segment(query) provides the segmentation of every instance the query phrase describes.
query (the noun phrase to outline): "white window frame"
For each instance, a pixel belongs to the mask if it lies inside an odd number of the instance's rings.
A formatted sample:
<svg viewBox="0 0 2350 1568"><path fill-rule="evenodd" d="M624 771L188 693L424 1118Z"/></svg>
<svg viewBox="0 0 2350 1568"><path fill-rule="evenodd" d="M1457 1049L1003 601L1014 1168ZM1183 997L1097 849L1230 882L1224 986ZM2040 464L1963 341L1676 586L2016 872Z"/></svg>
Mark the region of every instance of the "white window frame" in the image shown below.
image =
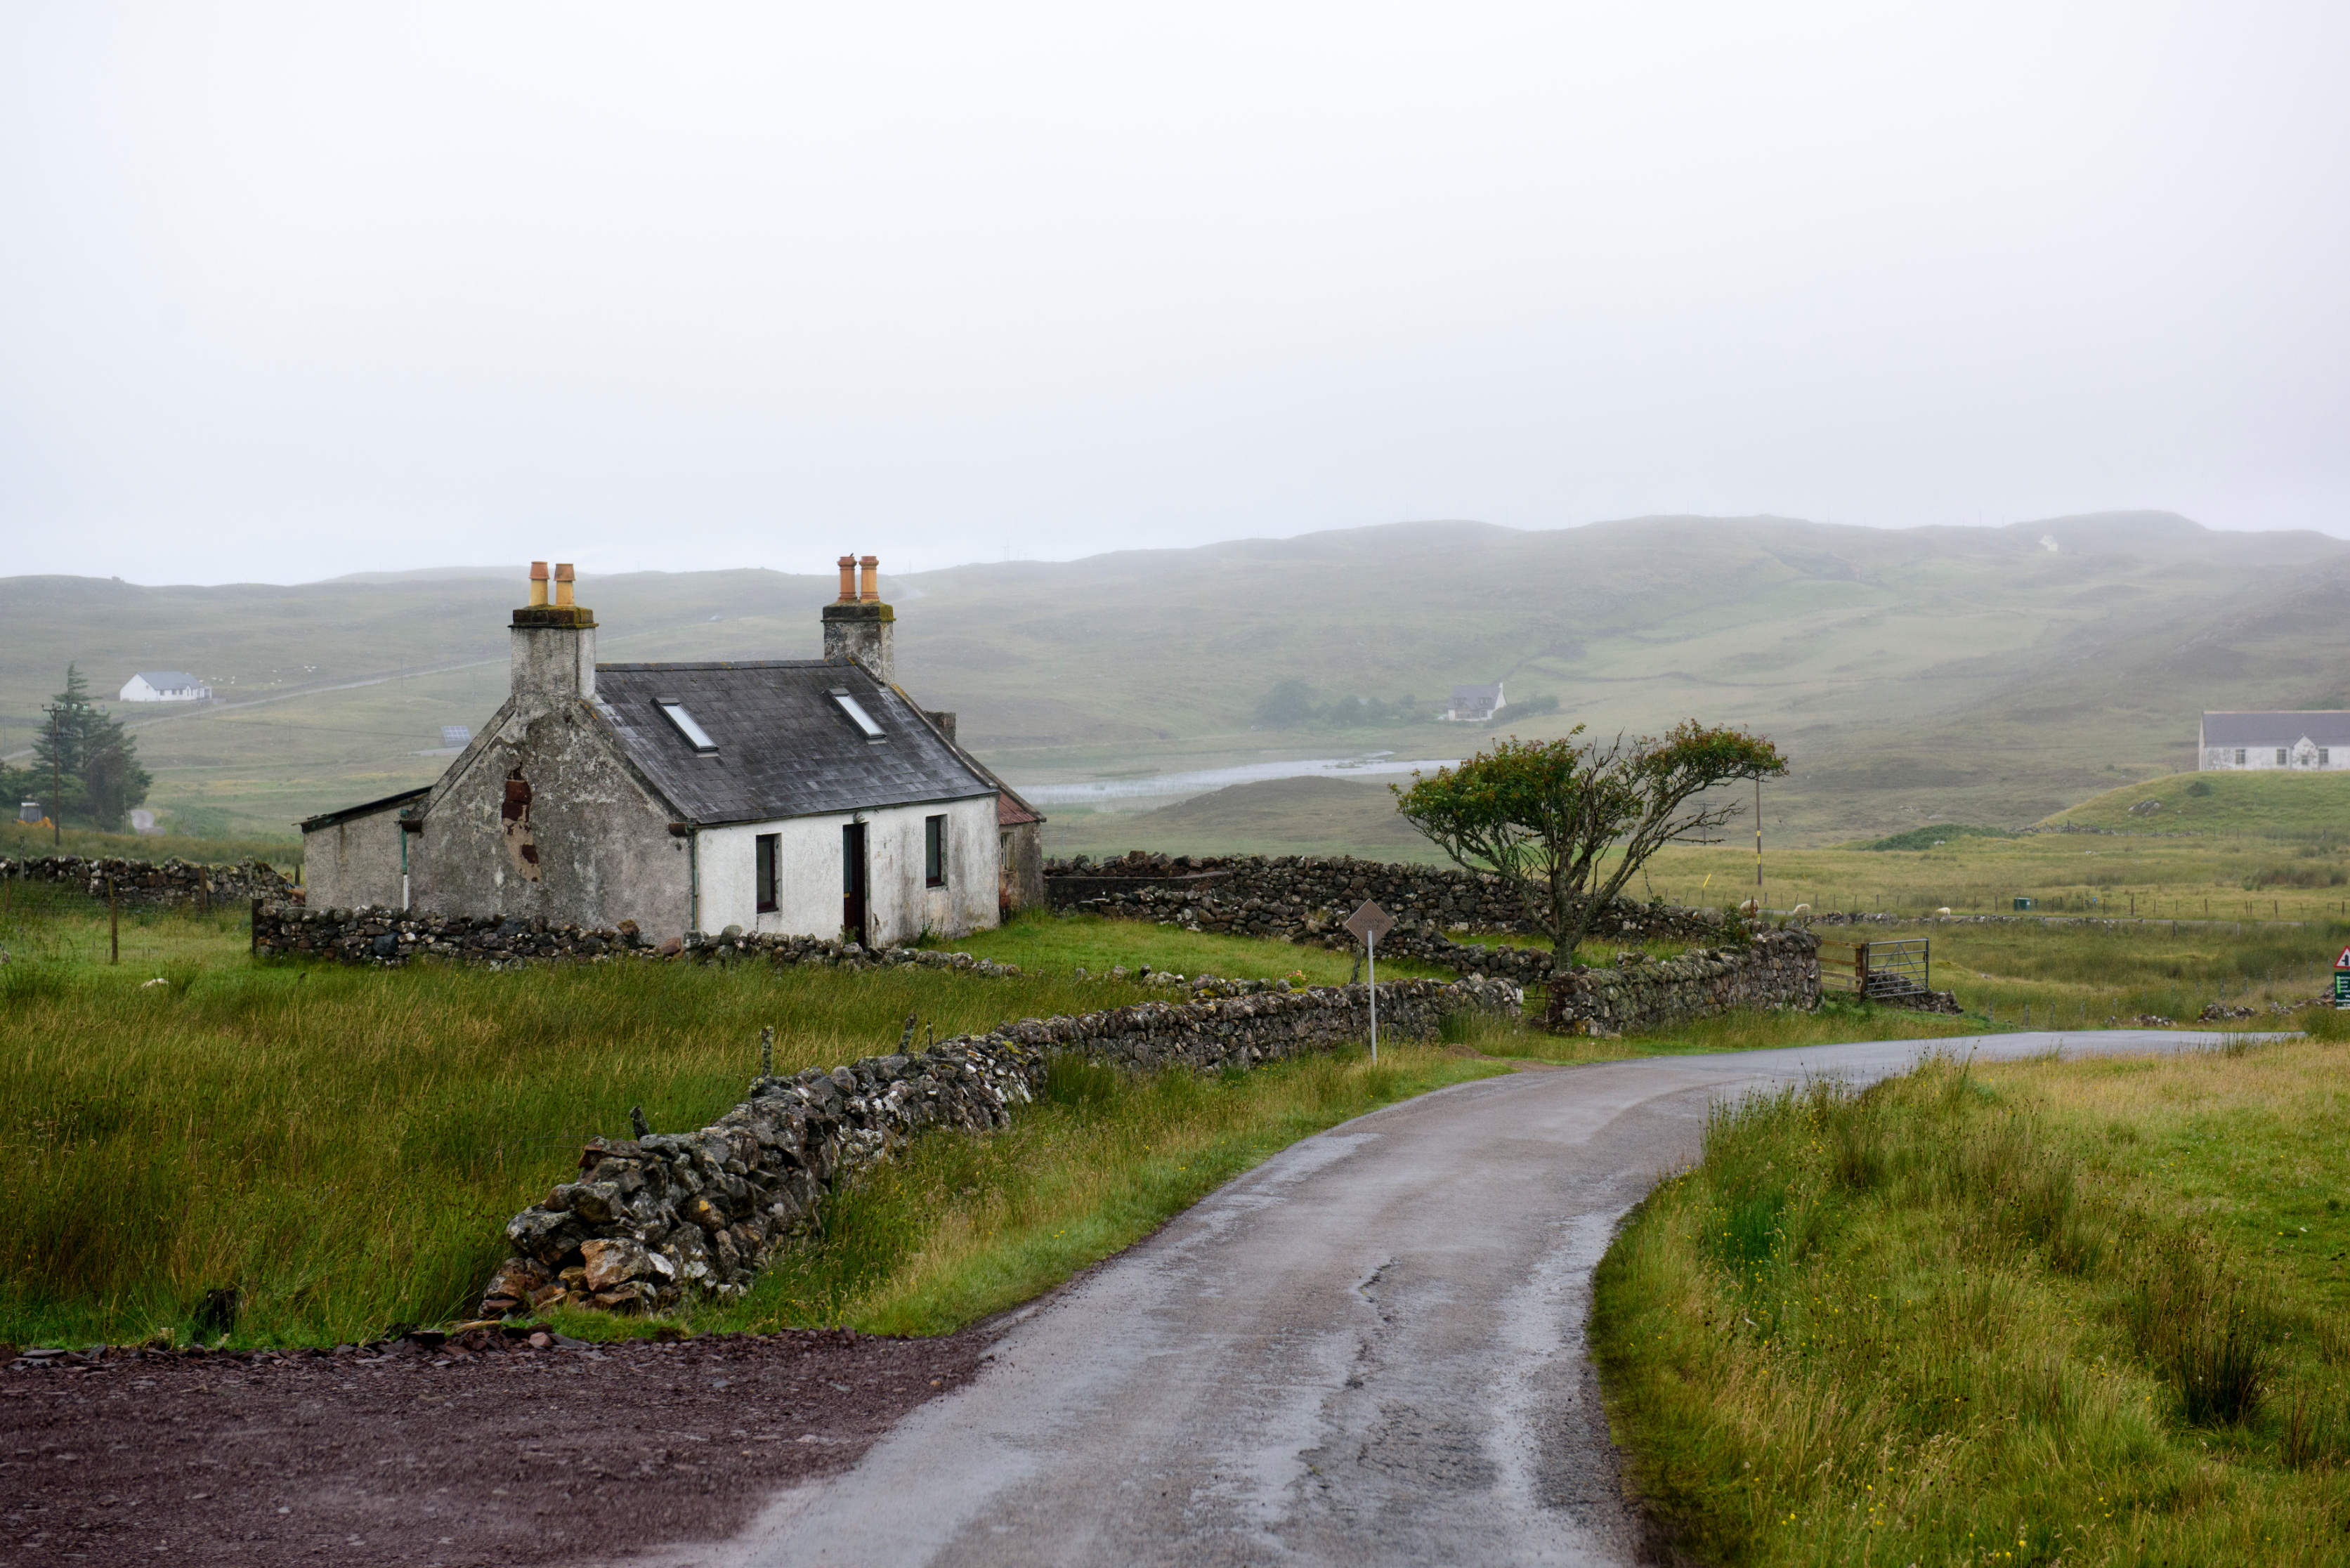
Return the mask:
<svg viewBox="0 0 2350 1568"><path fill-rule="evenodd" d="M778 912L781 907L780 884L781 835L777 833L755 835L754 840L754 912L763 914Z"/></svg>
<svg viewBox="0 0 2350 1568"><path fill-rule="evenodd" d="M699 754L714 754L720 748L680 701L657 699L654 705L681 737Z"/></svg>
<svg viewBox="0 0 2350 1568"><path fill-rule="evenodd" d="M844 689L833 689L828 694L849 720L858 727L869 742L886 740L888 735L853 694Z"/></svg>

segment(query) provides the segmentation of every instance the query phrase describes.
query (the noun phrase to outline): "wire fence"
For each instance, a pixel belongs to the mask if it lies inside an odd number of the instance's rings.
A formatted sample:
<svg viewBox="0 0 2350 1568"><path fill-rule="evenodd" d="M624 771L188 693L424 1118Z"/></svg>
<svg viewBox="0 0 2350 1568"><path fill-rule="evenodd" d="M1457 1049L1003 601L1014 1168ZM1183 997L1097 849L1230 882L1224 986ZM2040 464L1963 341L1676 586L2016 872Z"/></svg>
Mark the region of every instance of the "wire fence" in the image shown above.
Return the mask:
<svg viewBox="0 0 2350 1568"><path fill-rule="evenodd" d="M0 877L0 951L9 962L99 964L149 968L181 968L232 961L245 954L249 942L249 910L244 900L164 906L119 898L111 905L75 886Z"/></svg>

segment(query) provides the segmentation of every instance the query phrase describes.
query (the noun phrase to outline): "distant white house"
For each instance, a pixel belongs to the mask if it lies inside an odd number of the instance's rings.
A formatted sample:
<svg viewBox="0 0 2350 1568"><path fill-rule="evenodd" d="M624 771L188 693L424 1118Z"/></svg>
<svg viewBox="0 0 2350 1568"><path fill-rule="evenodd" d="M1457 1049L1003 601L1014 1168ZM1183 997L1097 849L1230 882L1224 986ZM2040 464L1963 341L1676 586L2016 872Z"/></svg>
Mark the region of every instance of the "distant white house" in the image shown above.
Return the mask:
<svg viewBox="0 0 2350 1568"><path fill-rule="evenodd" d="M2199 747L2199 771L2236 770L2340 771L2350 768L2350 711L2207 711L2202 714Z"/></svg>
<svg viewBox="0 0 2350 1568"><path fill-rule="evenodd" d="M138 672L121 688L120 701L147 702L206 701L212 698L212 689L193 676L179 670Z"/></svg>
<svg viewBox="0 0 2350 1568"><path fill-rule="evenodd" d="M1450 702L1440 717L1449 722L1484 722L1504 705L1503 685L1498 681L1489 685L1461 684L1453 686Z"/></svg>

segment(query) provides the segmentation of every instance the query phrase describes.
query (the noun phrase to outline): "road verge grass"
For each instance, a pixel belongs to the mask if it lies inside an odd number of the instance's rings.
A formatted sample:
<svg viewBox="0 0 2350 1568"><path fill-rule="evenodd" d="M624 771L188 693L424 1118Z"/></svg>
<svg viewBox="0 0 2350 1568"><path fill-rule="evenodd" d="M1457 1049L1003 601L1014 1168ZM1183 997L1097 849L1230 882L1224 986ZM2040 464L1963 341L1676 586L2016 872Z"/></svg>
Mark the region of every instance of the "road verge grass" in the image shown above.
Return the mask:
<svg viewBox="0 0 2350 1568"><path fill-rule="evenodd" d="M2049 1060L1982 1068L1944 1056L1861 1094L1823 1082L1716 1108L1698 1167L1662 1184L1631 1216L1596 1272L1592 1334L1615 1428L1639 1490L1700 1559L1746 1563L2313 1563L2341 1561L2350 1488L2350 1335L2342 1332L2350 1226L2339 1147L2350 1123L2336 1044L2236 1041L2226 1049L2161 1058Z"/></svg>
<svg viewBox="0 0 2350 1568"><path fill-rule="evenodd" d="M1054 1063L1039 1103L1022 1109L1008 1130L983 1136L934 1129L827 1205L822 1237L777 1257L739 1303L702 1303L684 1318L696 1332L845 1324L867 1333L924 1334L948 1332L1028 1300L1142 1239L1210 1192L1302 1137L1430 1089L1511 1070L1443 1044L1383 1045L1377 1065L1359 1046L1211 1076L1176 1068L1147 1075L1068 1056ZM651 1325L586 1314L564 1314L563 1327L604 1335L647 1333Z"/></svg>

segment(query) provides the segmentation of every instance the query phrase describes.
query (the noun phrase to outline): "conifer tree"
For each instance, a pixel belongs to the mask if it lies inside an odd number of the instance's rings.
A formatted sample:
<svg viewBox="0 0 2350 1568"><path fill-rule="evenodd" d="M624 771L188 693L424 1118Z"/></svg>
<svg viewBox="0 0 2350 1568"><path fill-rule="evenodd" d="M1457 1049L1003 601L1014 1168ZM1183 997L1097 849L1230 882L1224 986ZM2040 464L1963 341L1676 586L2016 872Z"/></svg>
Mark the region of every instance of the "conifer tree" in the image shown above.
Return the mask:
<svg viewBox="0 0 2350 1568"><path fill-rule="evenodd" d="M32 779L36 797L59 823L76 821L108 831L120 831L129 810L145 802L152 776L137 763L136 738L128 734L122 722L90 702L87 680L69 663L66 689L52 699L48 723L37 736Z"/></svg>

